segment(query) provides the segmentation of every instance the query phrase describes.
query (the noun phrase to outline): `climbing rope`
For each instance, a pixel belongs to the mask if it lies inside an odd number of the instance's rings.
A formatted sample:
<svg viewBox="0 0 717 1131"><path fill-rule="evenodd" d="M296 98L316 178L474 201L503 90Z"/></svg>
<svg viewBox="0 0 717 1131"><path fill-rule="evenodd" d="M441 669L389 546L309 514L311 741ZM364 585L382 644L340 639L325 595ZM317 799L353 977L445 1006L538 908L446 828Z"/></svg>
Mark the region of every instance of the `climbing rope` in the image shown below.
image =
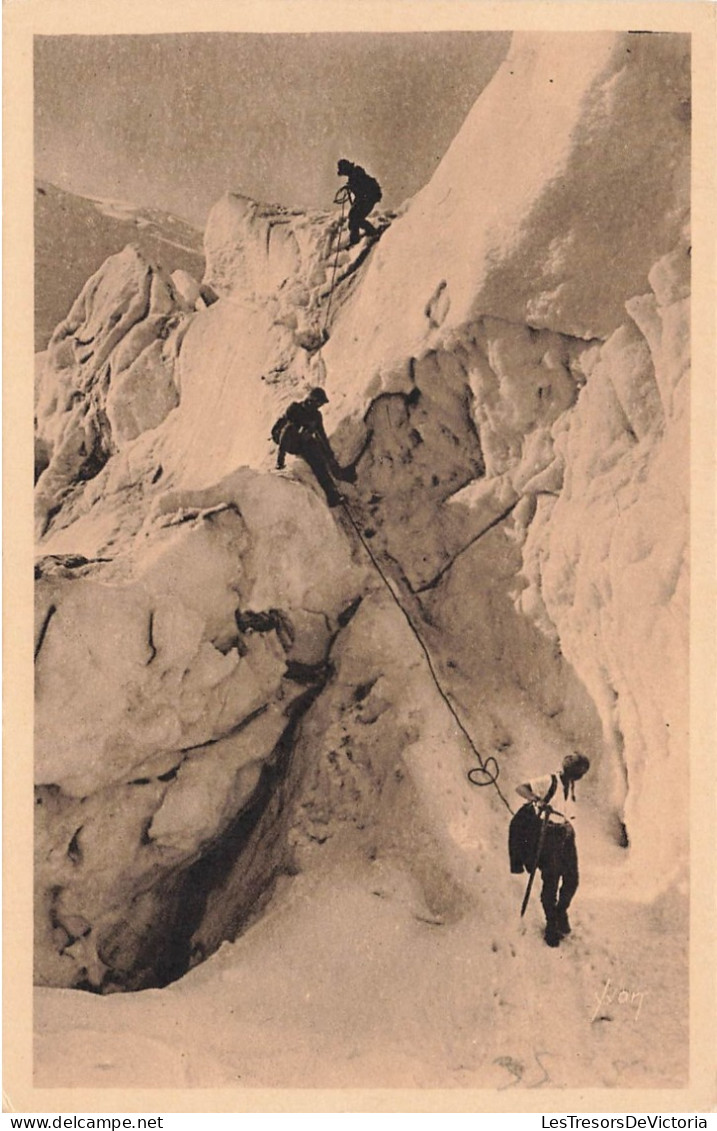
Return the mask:
<svg viewBox="0 0 717 1131"><path fill-rule="evenodd" d="M409 614L404 607L399 597L364 538L345 501L342 506L352 526L372 563L399 609L416 639L425 657L433 681L440 695L480 764L469 771L467 776L472 785L481 787L493 785L503 803L512 815L513 811L498 784L500 768L494 755L483 759L475 744L440 682L429 651ZM327 307L321 337L325 342L333 295L340 251L341 230L343 226L347 195L341 195L341 215L337 231L336 247ZM321 352L323 341L317 352Z"/></svg>
<svg viewBox="0 0 717 1131"><path fill-rule="evenodd" d="M497 782L500 770L497 760L493 755L483 759L464 724L459 717L447 694L442 687L429 651L408 612L404 607L387 576L363 536L349 509L348 504L344 500L342 507L372 563L408 624L424 655L432 678L439 693L473 752L478 760L479 765L471 769L467 775L471 784L478 786L494 786L501 800L512 815L513 811Z"/></svg>
<svg viewBox="0 0 717 1131"><path fill-rule="evenodd" d="M325 333L329 318L334 289L336 275L340 250L341 231L343 226L346 198L344 195L341 201L341 215L337 231L336 244L336 252L334 262L326 314L322 331L322 337Z"/></svg>

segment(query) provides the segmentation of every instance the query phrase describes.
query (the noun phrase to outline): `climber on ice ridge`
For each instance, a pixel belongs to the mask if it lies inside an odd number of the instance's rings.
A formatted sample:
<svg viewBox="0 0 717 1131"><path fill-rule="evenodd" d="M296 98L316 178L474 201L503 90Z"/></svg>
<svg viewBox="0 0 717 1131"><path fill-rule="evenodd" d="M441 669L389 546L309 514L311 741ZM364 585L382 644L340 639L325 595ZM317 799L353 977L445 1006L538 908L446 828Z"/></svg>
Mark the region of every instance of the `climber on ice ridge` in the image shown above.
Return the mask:
<svg viewBox="0 0 717 1131"><path fill-rule="evenodd" d="M365 171L362 167L342 158L337 164L337 175L347 177L347 183L336 193L335 202L340 204L347 198L352 202L348 217L349 237L349 247L359 242L361 228L370 237L376 238L380 233L366 218L382 197L382 190L377 180Z"/></svg>
<svg viewBox="0 0 717 1131"><path fill-rule="evenodd" d="M281 470L284 466L286 453L300 456L307 462L324 492L329 506L334 507L345 502L345 497L337 490L334 479L355 483L356 473L353 467L341 468L336 459L325 431L320 407L328 402L328 396L322 388L313 388L303 401L293 402L273 426L271 434L272 440L279 445L276 467Z"/></svg>

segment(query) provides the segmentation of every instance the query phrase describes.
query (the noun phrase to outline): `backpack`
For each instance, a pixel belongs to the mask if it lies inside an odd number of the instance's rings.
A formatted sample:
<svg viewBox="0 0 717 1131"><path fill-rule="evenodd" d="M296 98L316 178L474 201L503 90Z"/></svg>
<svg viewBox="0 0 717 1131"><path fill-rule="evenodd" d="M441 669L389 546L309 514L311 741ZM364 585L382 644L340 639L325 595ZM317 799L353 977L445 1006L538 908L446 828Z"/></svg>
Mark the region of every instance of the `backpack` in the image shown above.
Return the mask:
<svg viewBox="0 0 717 1131"><path fill-rule="evenodd" d="M367 200L371 199L374 204L378 202L382 199L382 190L377 180L369 174L360 166L355 166L352 181L354 183L349 182L352 189L360 198Z"/></svg>
<svg viewBox="0 0 717 1131"><path fill-rule="evenodd" d="M271 438L274 443L278 445L280 443L282 434L289 421L286 414L284 414L276 421L271 430Z"/></svg>
<svg viewBox="0 0 717 1131"><path fill-rule="evenodd" d="M535 861L540 832L540 819L532 802L526 802L512 818L509 827L509 840L508 844L510 869L513 874L519 874L525 871L531 873ZM553 773L551 785L545 797L545 804L549 805L558 789L558 777Z"/></svg>
<svg viewBox="0 0 717 1131"><path fill-rule="evenodd" d="M271 430L271 437L274 443L283 446L284 450L292 454L299 454L301 450L302 438L306 429L306 409L302 402L293 402L282 416L276 421Z"/></svg>
<svg viewBox="0 0 717 1131"><path fill-rule="evenodd" d="M377 180L368 174L366 175L367 187L367 195L369 195L369 187L370 189L370 194L377 204L382 198L382 190Z"/></svg>

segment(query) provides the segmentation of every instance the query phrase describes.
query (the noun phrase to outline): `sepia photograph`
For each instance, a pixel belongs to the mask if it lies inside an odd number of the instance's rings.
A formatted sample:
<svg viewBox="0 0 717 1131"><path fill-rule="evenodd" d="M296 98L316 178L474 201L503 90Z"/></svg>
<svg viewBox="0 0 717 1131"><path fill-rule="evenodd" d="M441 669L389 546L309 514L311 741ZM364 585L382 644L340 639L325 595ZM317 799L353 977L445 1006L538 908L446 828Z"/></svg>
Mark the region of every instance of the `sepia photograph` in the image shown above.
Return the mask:
<svg viewBox="0 0 717 1131"><path fill-rule="evenodd" d="M52 1107L54 1089L115 1090L369 1090L452 1091L502 1106L576 1103L574 1090L599 1092L608 1106L653 1089L676 1097L695 1081L690 986L696 892L690 786L695 787L691 718L692 326L695 35L649 23L602 20L514 26L506 4L477 26L405 20L392 4L387 26L290 26L149 24L33 29L31 46L32 254L33 441L34 687L30 728L33 862L24 879L32 898L31 1083Z"/></svg>

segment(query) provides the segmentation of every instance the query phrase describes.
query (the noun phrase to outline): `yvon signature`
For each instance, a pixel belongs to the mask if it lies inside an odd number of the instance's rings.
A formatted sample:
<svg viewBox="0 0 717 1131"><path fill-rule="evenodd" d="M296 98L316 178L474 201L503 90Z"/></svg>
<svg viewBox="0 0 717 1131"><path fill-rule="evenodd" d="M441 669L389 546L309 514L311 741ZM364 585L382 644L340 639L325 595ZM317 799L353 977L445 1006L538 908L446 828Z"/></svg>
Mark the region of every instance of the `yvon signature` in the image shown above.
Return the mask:
<svg viewBox="0 0 717 1131"><path fill-rule="evenodd" d="M600 1019L606 1019L606 1007L614 1005L632 1010L635 1022L639 1019L647 992L642 990L636 991L631 991L623 987L619 988L608 977L602 988L601 994L595 993L596 1005L592 1018L593 1022Z"/></svg>

